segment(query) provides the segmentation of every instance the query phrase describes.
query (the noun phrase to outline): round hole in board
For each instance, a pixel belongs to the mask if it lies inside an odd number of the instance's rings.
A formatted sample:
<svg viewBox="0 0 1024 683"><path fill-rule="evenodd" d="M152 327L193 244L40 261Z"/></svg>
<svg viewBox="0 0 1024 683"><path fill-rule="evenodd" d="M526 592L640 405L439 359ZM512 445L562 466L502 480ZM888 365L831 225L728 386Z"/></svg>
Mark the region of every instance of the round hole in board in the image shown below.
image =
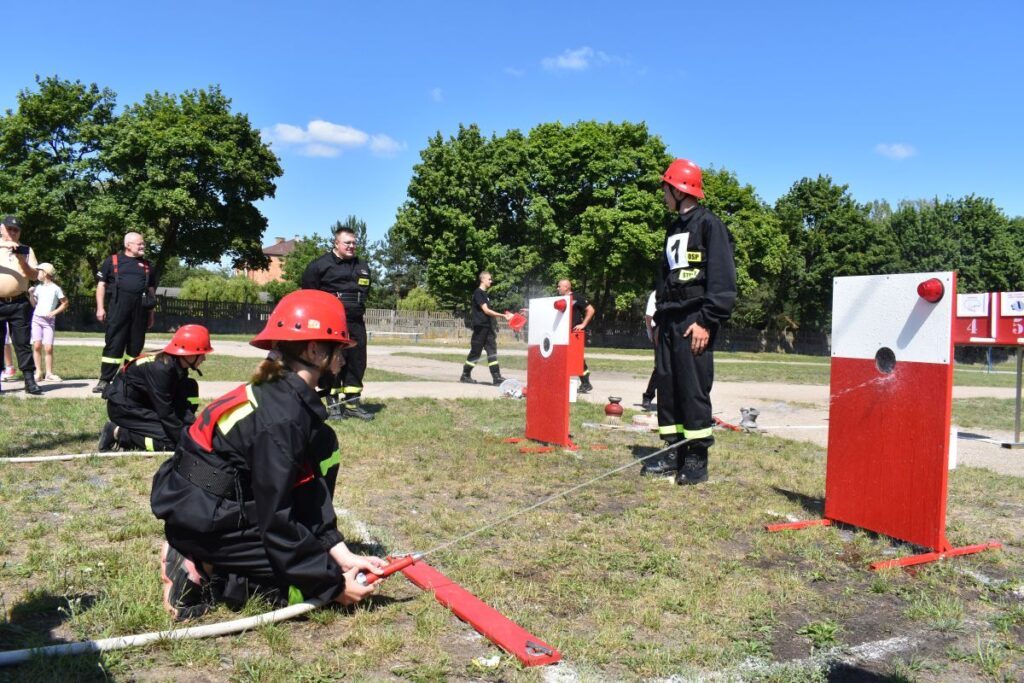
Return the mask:
<svg viewBox="0 0 1024 683"><path fill-rule="evenodd" d="M889 347L882 347L876 352L875 356L876 366L880 372L887 375L892 373L895 369L896 363L896 358L894 353Z"/></svg>

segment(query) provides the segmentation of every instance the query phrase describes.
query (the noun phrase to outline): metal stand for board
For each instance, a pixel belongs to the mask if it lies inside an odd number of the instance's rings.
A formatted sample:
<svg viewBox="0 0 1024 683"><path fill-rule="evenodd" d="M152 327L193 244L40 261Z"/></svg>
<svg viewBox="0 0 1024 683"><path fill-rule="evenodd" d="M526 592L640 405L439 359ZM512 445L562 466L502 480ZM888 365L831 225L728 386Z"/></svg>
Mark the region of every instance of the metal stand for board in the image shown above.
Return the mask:
<svg viewBox="0 0 1024 683"><path fill-rule="evenodd" d="M1001 444L1003 448L1013 449L1024 448L1024 442L1021 441L1021 424L1022 402L1022 361L1024 361L1024 347L1018 347L1016 351L1016 396L1015 417L1014 438L1012 442L1004 442Z"/></svg>

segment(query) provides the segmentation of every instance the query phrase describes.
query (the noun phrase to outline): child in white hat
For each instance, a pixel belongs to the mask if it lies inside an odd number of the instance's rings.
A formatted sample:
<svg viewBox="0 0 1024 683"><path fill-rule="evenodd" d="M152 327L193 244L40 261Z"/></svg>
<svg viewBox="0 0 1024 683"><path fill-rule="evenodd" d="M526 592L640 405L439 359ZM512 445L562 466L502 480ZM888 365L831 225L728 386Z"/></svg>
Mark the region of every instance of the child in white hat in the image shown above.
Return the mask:
<svg viewBox="0 0 1024 683"><path fill-rule="evenodd" d="M53 371L53 351L55 327L55 317L68 308L68 299L60 287L53 279L55 270L51 263L40 263L38 267L38 284L29 291L35 306L31 323L31 340L36 368L36 381L62 381ZM40 355L45 348L46 371L44 376Z"/></svg>

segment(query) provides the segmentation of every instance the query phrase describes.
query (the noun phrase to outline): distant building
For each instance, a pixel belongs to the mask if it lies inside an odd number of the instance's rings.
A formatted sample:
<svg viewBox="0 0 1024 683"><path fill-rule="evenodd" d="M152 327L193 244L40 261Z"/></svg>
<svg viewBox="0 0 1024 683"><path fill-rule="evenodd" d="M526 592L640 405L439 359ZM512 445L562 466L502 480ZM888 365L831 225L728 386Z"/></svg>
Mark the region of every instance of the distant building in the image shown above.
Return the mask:
<svg viewBox="0 0 1024 683"><path fill-rule="evenodd" d="M243 271L246 277L260 286L272 281L283 281L283 259L294 250L300 240L297 235L295 238L287 240L282 237L277 237L275 244L263 248L263 254L270 258L269 268L262 270L247 269Z"/></svg>

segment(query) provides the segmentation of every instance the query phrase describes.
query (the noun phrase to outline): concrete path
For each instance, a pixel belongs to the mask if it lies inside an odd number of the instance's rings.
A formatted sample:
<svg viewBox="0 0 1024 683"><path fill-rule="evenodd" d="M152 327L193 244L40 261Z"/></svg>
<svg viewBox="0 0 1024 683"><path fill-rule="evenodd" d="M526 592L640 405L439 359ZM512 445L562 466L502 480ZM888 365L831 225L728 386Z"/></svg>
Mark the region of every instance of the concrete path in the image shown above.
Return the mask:
<svg viewBox="0 0 1024 683"><path fill-rule="evenodd" d="M755 407L761 412L757 420L764 438L784 438L811 442L827 447L829 386L818 385L737 382L716 382L712 395L716 414L724 421L736 424L740 422L740 408ZM395 355L401 352L449 354L466 350L461 347L445 347L414 345L391 346L371 345L368 350L370 367L415 376L423 381L369 383L364 394L368 403L383 399L424 397L442 399L471 398L500 398L499 390L489 384L463 384L457 381L461 368L461 362ZM986 468L1005 474L1024 477L1024 449L1007 450L998 444L1012 440L1013 433L995 430L960 432L957 442L958 463ZM605 405L609 396L622 396L624 406L638 408L647 378L637 379L633 373L603 373L593 378L594 392L579 398L584 401ZM40 384L44 391L42 398L98 398L90 392L96 380L69 380L64 382ZM1014 398L1014 389L1002 387L957 387L953 390L954 398L996 397ZM239 341L215 341L216 353L262 359L266 353ZM200 381L201 399L213 399L236 386L237 382ZM57 344L103 346L102 339L78 339L64 337ZM4 394L32 399L21 391L22 382L3 382ZM644 360L636 355L596 352L588 357L628 360ZM526 382L525 371L503 370L503 375ZM147 342L147 350L159 350L167 340L158 338ZM501 355L520 356L526 355L525 349L502 349ZM479 367L474 375L482 381L487 372Z"/></svg>

